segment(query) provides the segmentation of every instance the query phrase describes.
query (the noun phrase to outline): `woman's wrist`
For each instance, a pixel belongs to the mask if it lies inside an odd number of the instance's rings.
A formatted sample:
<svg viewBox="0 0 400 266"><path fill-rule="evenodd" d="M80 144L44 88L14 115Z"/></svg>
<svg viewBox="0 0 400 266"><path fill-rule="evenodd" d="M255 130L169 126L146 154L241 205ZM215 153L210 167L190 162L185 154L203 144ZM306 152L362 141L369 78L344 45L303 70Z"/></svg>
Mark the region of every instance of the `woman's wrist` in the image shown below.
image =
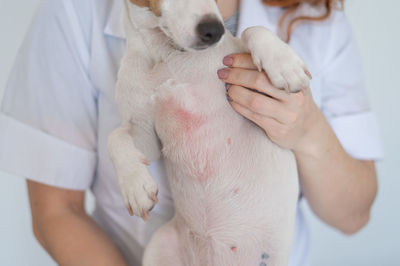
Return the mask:
<svg viewBox="0 0 400 266"><path fill-rule="evenodd" d="M329 149L330 139L335 136L329 124L320 110L314 102L311 103L310 111L304 122L303 134L295 144L293 145L292 150L297 156L304 156L318 158Z"/></svg>

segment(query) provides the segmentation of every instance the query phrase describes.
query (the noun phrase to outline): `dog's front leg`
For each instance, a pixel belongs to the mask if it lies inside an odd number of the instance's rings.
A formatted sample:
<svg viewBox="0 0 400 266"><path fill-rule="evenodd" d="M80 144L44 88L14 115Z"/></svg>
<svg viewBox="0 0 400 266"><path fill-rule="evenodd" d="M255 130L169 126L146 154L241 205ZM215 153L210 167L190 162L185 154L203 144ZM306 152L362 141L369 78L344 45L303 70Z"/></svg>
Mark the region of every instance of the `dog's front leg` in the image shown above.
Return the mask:
<svg viewBox="0 0 400 266"><path fill-rule="evenodd" d="M266 28L259 26L251 27L245 30L242 35L242 40L252 56L254 64L258 67L259 71L264 70L268 76L271 82L275 87L292 92L296 92L308 88L311 77L311 75L305 64L301 59L289 45L282 41L274 34Z"/></svg>
<svg viewBox="0 0 400 266"><path fill-rule="evenodd" d="M148 162L145 156L135 145L132 133L134 128L132 123L128 121L122 124L122 126L114 130L108 138L108 148L111 159L115 168L118 183L122 193L125 204L131 215L141 216L146 221L149 217L149 212L157 202L157 196L158 190L157 185L147 168Z"/></svg>

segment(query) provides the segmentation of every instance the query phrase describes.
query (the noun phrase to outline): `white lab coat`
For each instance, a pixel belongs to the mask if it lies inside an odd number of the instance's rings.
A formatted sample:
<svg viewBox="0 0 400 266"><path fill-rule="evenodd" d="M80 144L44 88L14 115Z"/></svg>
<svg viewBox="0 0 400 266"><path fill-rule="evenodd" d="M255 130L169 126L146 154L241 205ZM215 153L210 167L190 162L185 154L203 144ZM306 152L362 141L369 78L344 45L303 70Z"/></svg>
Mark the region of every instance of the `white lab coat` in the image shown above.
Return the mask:
<svg viewBox="0 0 400 266"><path fill-rule="evenodd" d="M122 0L46 0L39 9L18 55L6 89L0 115L0 169L19 176L57 187L80 190L91 189L96 197L97 206L93 216L99 224L112 238L132 265L138 265L144 247L154 230L171 217L173 212L173 205L164 174L162 161L152 163L150 170L159 184L159 202L151 214L151 222L145 223L136 217L129 217L120 194L106 148L106 140L110 132L119 125L119 117L114 98L114 86L119 63L124 51L124 34L120 19L121 15ZM382 147L375 115L370 110L363 80L357 49L347 20L342 12L334 12L333 16L325 22L303 24L294 33L291 44L308 65L313 77L311 87L314 99L327 118L347 152L356 158L377 160L383 157ZM264 7L259 0L243 0L240 8L239 34L248 26L263 25L276 32L281 9ZM291 266L307 266L308 232L300 207L298 208L295 237L290 262Z"/></svg>

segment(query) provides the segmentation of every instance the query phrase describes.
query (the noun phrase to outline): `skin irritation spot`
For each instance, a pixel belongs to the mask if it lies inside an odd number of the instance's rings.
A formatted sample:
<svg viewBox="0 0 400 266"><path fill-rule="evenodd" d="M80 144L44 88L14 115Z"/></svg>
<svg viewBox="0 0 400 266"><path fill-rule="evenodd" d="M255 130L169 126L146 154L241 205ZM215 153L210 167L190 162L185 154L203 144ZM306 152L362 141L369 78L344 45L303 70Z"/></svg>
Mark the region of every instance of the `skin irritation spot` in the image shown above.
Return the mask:
<svg viewBox="0 0 400 266"><path fill-rule="evenodd" d="M163 105L163 107L161 111L166 113L170 116L174 118L183 128L184 133L189 133L189 132L197 129L203 125L206 121L205 117L200 115L195 114L183 108L182 108L180 104L174 101L174 99L170 98Z"/></svg>
<svg viewBox="0 0 400 266"><path fill-rule="evenodd" d="M194 235L195 234L191 231L190 230L189 234L192 238Z"/></svg>
<svg viewBox="0 0 400 266"><path fill-rule="evenodd" d="M231 250L234 252L238 251L237 250L237 247L233 246L232 248L231 246Z"/></svg>
<svg viewBox="0 0 400 266"><path fill-rule="evenodd" d="M177 118L184 124L186 133L188 130L193 129L200 127L204 122L203 119L202 120L200 116L195 115L188 111L182 108L178 108L176 111Z"/></svg>
<svg viewBox="0 0 400 266"><path fill-rule="evenodd" d="M186 133L187 132L196 129L203 125L205 121L201 116L197 115L194 114L182 108L178 107L175 112L175 114L178 120L183 124Z"/></svg>
<svg viewBox="0 0 400 266"><path fill-rule="evenodd" d="M239 188L235 188L234 191L235 195L236 194L239 192Z"/></svg>
<svg viewBox="0 0 400 266"><path fill-rule="evenodd" d="M227 142L229 145L232 143L232 139L230 138L229 139L228 137Z"/></svg>

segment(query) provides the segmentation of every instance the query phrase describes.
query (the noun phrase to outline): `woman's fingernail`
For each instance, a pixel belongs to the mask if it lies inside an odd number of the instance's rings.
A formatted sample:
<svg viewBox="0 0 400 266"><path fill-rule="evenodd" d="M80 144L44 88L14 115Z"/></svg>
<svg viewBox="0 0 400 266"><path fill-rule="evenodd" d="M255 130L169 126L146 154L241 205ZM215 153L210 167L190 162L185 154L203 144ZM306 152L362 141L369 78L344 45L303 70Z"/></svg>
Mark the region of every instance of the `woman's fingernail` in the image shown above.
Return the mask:
<svg viewBox="0 0 400 266"><path fill-rule="evenodd" d="M232 66L233 62L233 58L229 56L226 56L223 60L223 64L227 66Z"/></svg>
<svg viewBox="0 0 400 266"><path fill-rule="evenodd" d="M220 79L226 79L228 77L229 71L226 69L222 69L218 71L218 75Z"/></svg>

